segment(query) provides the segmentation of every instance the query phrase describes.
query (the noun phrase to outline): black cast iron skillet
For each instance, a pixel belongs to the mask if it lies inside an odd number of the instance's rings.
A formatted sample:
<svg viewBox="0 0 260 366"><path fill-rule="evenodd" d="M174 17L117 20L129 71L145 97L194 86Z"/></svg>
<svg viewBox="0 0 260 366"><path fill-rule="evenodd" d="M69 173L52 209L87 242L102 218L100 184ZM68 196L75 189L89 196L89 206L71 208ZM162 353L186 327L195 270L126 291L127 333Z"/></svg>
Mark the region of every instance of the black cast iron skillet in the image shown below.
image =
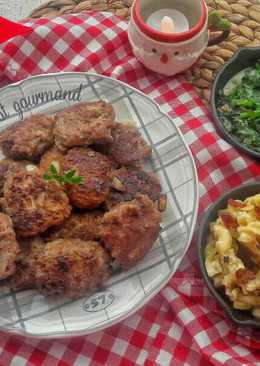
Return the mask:
<svg viewBox="0 0 260 366"><path fill-rule="evenodd" d="M229 80L241 71L251 66L254 66L257 61L260 60L260 47L250 48L245 47L238 50L234 55L220 70L217 75L215 79L212 87L211 98L211 109L215 124L218 131L229 143L233 145L240 150L251 156L255 158L260 159L260 152L255 151L240 143L236 137L226 130L221 121L217 109L217 104L218 98L222 95L223 89Z"/></svg>
<svg viewBox="0 0 260 366"><path fill-rule="evenodd" d="M229 316L234 322L240 326L248 326L256 328L260 328L260 321L253 317L251 313L248 311L237 310L233 308L231 303L226 295L218 289L214 287L213 282L207 273L205 265L205 257L204 252L208 237L209 233L209 227L210 223L216 220L218 211L227 207L227 203L230 198L243 200L248 197L256 194L260 192L260 181L258 182L248 183L236 188L229 191L225 194L218 200L210 206L206 212L201 224L199 231L197 242L198 251L200 268L204 279L209 289L218 302L224 309Z"/></svg>

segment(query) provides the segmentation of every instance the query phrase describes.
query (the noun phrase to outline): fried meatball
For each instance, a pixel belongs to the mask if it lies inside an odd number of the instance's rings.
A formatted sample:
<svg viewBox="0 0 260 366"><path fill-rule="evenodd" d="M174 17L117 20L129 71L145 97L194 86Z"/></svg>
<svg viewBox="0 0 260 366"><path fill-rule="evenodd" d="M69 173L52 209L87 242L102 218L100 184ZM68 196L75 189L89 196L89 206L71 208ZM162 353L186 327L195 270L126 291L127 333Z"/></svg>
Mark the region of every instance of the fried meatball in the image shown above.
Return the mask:
<svg viewBox="0 0 260 366"><path fill-rule="evenodd" d="M64 159L64 171L72 170L76 170L76 174L83 177L83 181L79 184L67 185L67 191L71 201L76 207L81 208L93 209L101 205L107 198L109 191L109 173L111 169L111 162L103 155L90 149L78 148L74 148L69 150Z"/></svg>
<svg viewBox="0 0 260 366"><path fill-rule="evenodd" d="M118 123L112 133L113 137L113 142L107 151L109 156L116 162L121 165L135 164L140 162L142 160L148 158L151 154L151 149L142 137L137 128L131 126L125 125Z"/></svg>
<svg viewBox="0 0 260 366"><path fill-rule="evenodd" d="M87 212L79 213L74 213L59 226L51 228L44 236L46 241L51 241L62 238L65 239L77 238L85 241L92 240L97 240L101 238L102 223L104 212L100 210L95 210Z"/></svg>
<svg viewBox="0 0 260 366"><path fill-rule="evenodd" d="M38 114L25 119L24 121L16 123L2 132L0 135L0 145L4 154L8 157L15 159L26 159L32 161L37 160L54 142L53 130L54 124L54 117L43 114Z"/></svg>
<svg viewBox="0 0 260 366"><path fill-rule="evenodd" d="M21 168L23 169L27 169L27 167L32 170L32 168L35 168L36 170L36 165L31 164L31 162L22 160L23 161L16 161L7 158L0 161L0 196L4 195L3 194L3 190L4 184L7 178L7 174L10 172L14 172Z"/></svg>
<svg viewBox="0 0 260 366"><path fill-rule="evenodd" d="M111 251L111 255L118 263L122 268L126 270L132 267L141 259L142 259L152 246L159 234L161 216L159 212L155 207L153 202L146 196L142 195L137 195L136 199L129 202L121 203L108 212L104 215L102 237L103 240L107 249Z"/></svg>
<svg viewBox="0 0 260 366"><path fill-rule="evenodd" d="M3 193L3 189L4 185L8 172L13 165L14 163L15 162L11 159L4 159L0 161L0 194L2 197Z"/></svg>
<svg viewBox="0 0 260 366"><path fill-rule="evenodd" d="M3 188L6 178L9 168L13 161L14 160L8 159L4 159L0 161L0 193L1 197L3 193Z"/></svg>
<svg viewBox="0 0 260 366"><path fill-rule="evenodd" d="M145 172L145 171L130 166L128 167L123 167L120 169L113 171L110 175L111 183L111 187L108 199L106 200L106 204L109 209L121 202L133 200L138 193L147 195L151 199L156 202L159 198L161 193L161 187L160 183L158 179L154 174Z"/></svg>
<svg viewBox="0 0 260 366"><path fill-rule="evenodd" d="M54 131L56 147L62 151L75 146L85 146L93 144L105 144L110 143L113 141L111 133L111 129L115 124L115 114L112 106L104 101L98 101L94 102L86 102L78 104L68 108L61 112L57 113L57 119Z"/></svg>
<svg viewBox="0 0 260 366"><path fill-rule="evenodd" d="M19 247L10 217L5 214L0 213L0 280L5 279L11 275L15 272L15 262L16 258L20 251Z"/></svg>
<svg viewBox="0 0 260 366"><path fill-rule="evenodd" d="M7 286L13 289L24 289L33 288L35 285L35 271L36 263L38 259L41 255L43 253L45 244L43 240L39 237L29 239L19 240L19 243L21 250L15 261L15 265L16 269L14 274L8 278L7 282Z"/></svg>
<svg viewBox="0 0 260 366"><path fill-rule="evenodd" d="M53 164L59 173L61 173L63 169L63 165L64 155L55 147L53 147L45 153L41 158L40 162L39 167L43 174L49 170L51 164Z"/></svg>
<svg viewBox="0 0 260 366"><path fill-rule="evenodd" d="M70 215L71 209L68 198L62 187L55 181L48 182L44 181L38 169L37 171L29 172L21 170L8 175L7 179L4 186L4 209L7 214L11 216L15 228L18 234L23 237L31 237L43 232L53 225L58 225L66 218Z"/></svg>
<svg viewBox="0 0 260 366"><path fill-rule="evenodd" d="M71 297L77 297L100 286L109 274L110 270L110 257L100 244L94 241L83 241L79 239L60 239L46 244L44 251L37 261L36 272L36 285L40 292L46 295L65 294Z"/></svg>

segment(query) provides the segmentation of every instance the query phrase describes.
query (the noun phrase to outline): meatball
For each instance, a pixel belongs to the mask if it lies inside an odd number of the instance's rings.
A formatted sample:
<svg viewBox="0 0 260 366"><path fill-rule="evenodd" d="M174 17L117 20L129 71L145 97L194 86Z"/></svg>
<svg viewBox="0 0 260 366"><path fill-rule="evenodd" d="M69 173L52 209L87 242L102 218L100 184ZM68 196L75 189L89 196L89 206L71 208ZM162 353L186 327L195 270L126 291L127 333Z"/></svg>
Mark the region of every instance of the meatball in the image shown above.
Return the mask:
<svg viewBox="0 0 260 366"><path fill-rule="evenodd" d="M20 236L25 237L29 237L34 236L45 231L51 226L58 225L66 218L70 215L71 209L68 198L62 187L55 181L48 182L44 181L38 169L37 171L29 172L21 170L8 175L7 179L4 186L4 211L11 216L14 226Z"/></svg>
<svg viewBox="0 0 260 366"><path fill-rule="evenodd" d="M137 195L136 199L129 202L121 203L108 212L104 215L102 237L103 240L107 249L111 251L111 255L123 269L128 269L132 267L141 259L142 259L152 246L159 234L161 215L155 207L153 202L146 196L142 195Z"/></svg>
<svg viewBox="0 0 260 366"><path fill-rule="evenodd" d="M154 201L158 201L161 193L161 187L160 183L158 179L154 174L146 172L130 166L128 167L123 167L120 169L114 171L110 174L111 184L111 188L108 199L106 200L106 204L109 209L121 202L133 200L138 193L147 195L148 197Z"/></svg>
<svg viewBox="0 0 260 366"><path fill-rule="evenodd" d="M53 164L58 172L62 172L63 166L64 155L55 147L53 147L45 153L41 158L40 162L39 167L43 174L49 170L51 164Z"/></svg>
<svg viewBox="0 0 260 366"><path fill-rule="evenodd" d="M18 290L19 289L24 289L33 288L35 285L35 273L36 263L38 259L42 254L45 244L43 240L39 237L29 239L19 240L21 250L20 254L16 257L15 264L16 268L15 272L12 276L7 279L7 284L10 288Z"/></svg>
<svg viewBox="0 0 260 366"><path fill-rule="evenodd" d="M72 170L76 170L76 174L84 178L80 184L75 184L67 185L67 191L71 201L76 207L81 208L93 209L101 205L107 198L109 191L109 173L111 169L111 162L105 156L100 153L90 149L78 148L72 148L66 155L64 161L64 171Z"/></svg>
<svg viewBox="0 0 260 366"><path fill-rule="evenodd" d="M0 136L0 145L4 154L8 157L15 159L27 159L31 161L37 160L54 142L53 130L54 124L54 117L42 114L38 114L30 117L21 122L18 122L2 132Z"/></svg>
<svg viewBox="0 0 260 366"><path fill-rule="evenodd" d="M111 129L115 124L115 114L112 106L104 101L97 101L95 102L86 102L75 105L61 112L57 113L57 119L54 131L56 146L62 151L75 146L85 146L93 144L105 144L110 143L113 141L111 133Z"/></svg>
<svg viewBox="0 0 260 366"><path fill-rule="evenodd" d="M71 297L77 297L102 285L104 281L107 277L110 271L110 257L100 244L94 241L83 241L79 239L60 239L46 244L44 251L37 261L36 272L36 285L40 292L46 295L65 294Z"/></svg>
<svg viewBox="0 0 260 366"><path fill-rule="evenodd" d="M101 238L102 223L104 212L100 210L95 210L87 212L79 213L74 213L59 226L51 228L45 236L45 240L50 241L62 238L65 239L77 238L85 241L92 240L97 240Z"/></svg>
<svg viewBox="0 0 260 366"><path fill-rule="evenodd" d="M118 123L113 131L113 141L112 145L108 149L108 155L117 163L121 165L135 164L140 162L142 160L148 158L151 154L151 149L142 137L137 128L130 126L125 125Z"/></svg>
<svg viewBox="0 0 260 366"><path fill-rule="evenodd" d="M20 251L19 247L10 217L5 214L0 213L0 280L5 279L11 275L15 272L15 262L16 258Z"/></svg>
<svg viewBox="0 0 260 366"><path fill-rule="evenodd" d="M3 188L6 178L9 168L13 161L14 160L8 159L4 159L0 161L0 193L1 197L3 193Z"/></svg>
<svg viewBox="0 0 260 366"><path fill-rule="evenodd" d="M19 169L25 169L29 168L29 170L36 169L37 167L29 162L29 161L16 161L7 158L0 161L0 196L4 195L3 194L3 190L4 184L7 178L7 174L11 172L15 171Z"/></svg>
<svg viewBox="0 0 260 366"><path fill-rule="evenodd" d="M0 161L0 194L2 197L3 193L3 189L5 181L7 177L8 172L10 171L10 168L14 166L15 162L11 159L4 159Z"/></svg>

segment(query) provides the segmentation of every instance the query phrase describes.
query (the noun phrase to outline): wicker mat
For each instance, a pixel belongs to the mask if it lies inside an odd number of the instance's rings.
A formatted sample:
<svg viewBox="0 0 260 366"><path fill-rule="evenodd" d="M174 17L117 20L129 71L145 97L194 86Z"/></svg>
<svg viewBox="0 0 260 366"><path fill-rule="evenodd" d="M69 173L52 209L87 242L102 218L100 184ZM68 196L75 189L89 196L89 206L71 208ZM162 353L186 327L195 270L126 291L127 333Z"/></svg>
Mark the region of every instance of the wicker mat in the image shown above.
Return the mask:
<svg viewBox="0 0 260 366"><path fill-rule="evenodd" d="M228 39L219 46L208 47L196 65L190 70L185 73L186 78L192 83L197 91L206 102L209 101L211 85L218 68L228 60L238 48L246 46L260 46L260 0L206 0L209 11L214 10L218 10L221 15L227 17L232 24L232 31ZM133 0L88 0L84 1L76 0L54 0L43 5L31 14L32 17L49 17L69 13L77 13L90 10L103 11L108 11L124 18L129 19L131 6Z"/></svg>

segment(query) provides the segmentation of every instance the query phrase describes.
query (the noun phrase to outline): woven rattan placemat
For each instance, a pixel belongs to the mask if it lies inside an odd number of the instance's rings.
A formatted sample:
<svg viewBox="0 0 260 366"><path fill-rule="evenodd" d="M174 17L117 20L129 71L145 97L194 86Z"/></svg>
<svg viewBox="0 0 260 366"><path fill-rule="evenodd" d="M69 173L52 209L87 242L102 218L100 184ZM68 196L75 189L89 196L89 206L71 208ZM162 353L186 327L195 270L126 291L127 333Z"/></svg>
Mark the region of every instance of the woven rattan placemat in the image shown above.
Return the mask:
<svg viewBox="0 0 260 366"><path fill-rule="evenodd" d="M218 10L221 15L229 19L232 25L232 31L228 39L219 46L208 47L196 65L190 70L185 73L187 79L193 84L197 91L207 103L208 99L209 101L211 85L216 73L220 66L228 60L238 48L246 46L260 46L260 0L206 0L209 10ZM129 19L130 11L133 0L88 0L84 1L76 0L54 0L43 5L31 14L32 17L49 17L69 13L77 13L91 10L112 12L121 17Z"/></svg>

